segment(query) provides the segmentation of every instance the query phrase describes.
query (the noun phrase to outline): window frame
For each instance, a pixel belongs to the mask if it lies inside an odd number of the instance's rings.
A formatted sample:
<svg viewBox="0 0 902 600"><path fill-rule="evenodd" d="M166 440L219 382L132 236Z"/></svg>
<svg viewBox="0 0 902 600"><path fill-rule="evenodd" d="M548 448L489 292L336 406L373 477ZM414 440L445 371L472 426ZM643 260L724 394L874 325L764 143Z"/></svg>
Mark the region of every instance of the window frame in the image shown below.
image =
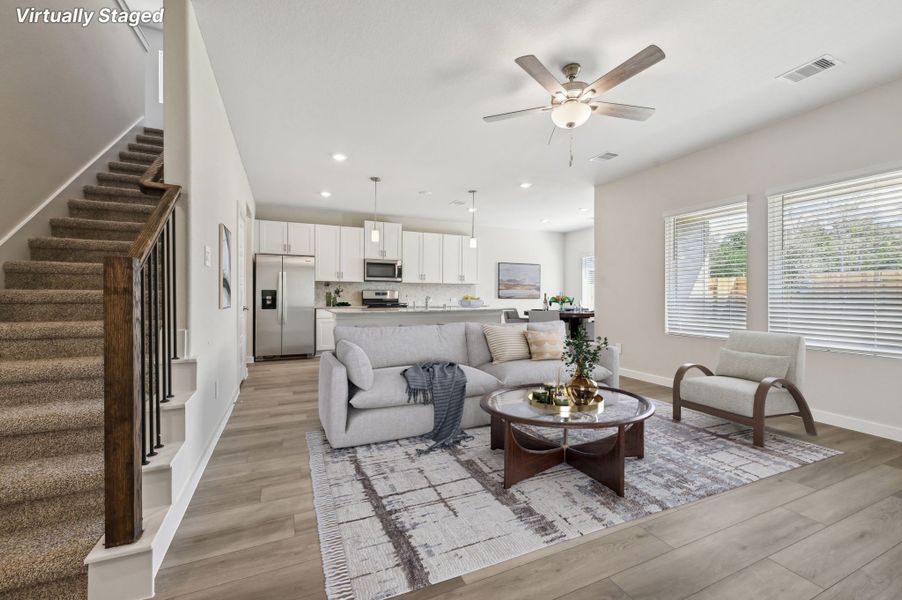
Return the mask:
<svg viewBox="0 0 902 600"><path fill-rule="evenodd" d="M581 295L580 302L581 305L594 311L595 310L596 290L596 273L597 275L595 257L594 255L585 255L581 257L580 262ZM587 259L591 259L592 263L592 282L591 286L592 290L591 295L592 299L591 306L586 302L586 266Z"/></svg>

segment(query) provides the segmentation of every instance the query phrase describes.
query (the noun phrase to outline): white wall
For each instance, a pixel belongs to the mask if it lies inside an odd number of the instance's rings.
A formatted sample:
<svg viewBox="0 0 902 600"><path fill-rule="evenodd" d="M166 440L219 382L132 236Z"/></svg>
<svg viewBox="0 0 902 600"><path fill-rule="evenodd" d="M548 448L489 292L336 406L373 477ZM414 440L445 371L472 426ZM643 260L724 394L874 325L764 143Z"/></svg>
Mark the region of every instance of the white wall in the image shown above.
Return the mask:
<svg viewBox="0 0 902 600"><path fill-rule="evenodd" d="M55 190L93 161L95 156L120 137L143 113L143 64L145 52L128 26L91 24L88 28L53 24L18 24L13 3L6 3L0 25L0 130L0 194L4 216L0 225L1 240L53 195ZM87 0L77 5L93 11L111 3L101 0ZM41 8L72 8L72 3L54 1L42 4Z"/></svg>
<svg viewBox="0 0 902 600"><path fill-rule="evenodd" d="M552 295L558 293L564 286L563 265L564 234L555 232L531 231L476 225L479 249L479 283L475 288L475 293L490 305L516 308L521 311L541 307L541 300L520 300L498 299L497 294L497 262L514 262L537 263L541 265L542 291ZM365 219L373 217L368 215L296 208L259 206L256 218L260 219L355 226L362 226ZM470 235L470 223L415 219L392 216L381 217L385 221L401 223L405 230ZM464 293L470 293L469 286L448 285L449 292L438 297L439 304L451 297L459 297ZM378 283L369 287L379 288Z"/></svg>
<svg viewBox="0 0 902 600"><path fill-rule="evenodd" d="M159 53L163 48L163 30L149 27L141 27L149 46L144 62L144 109L145 119L144 124L149 127L164 128L164 117L163 104L159 102Z"/></svg>
<svg viewBox="0 0 902 600"><path fill-rule="evenodd" d="M663 212L749 194L749 329L765 330L767 326L766 235L766 191L810 184L888 165L902 166L902 79L772 125L662 165L596 188L596 256L598 271L596 291L602 332L623 345L623 367L670 380L681 362L716 363L720 340L664 335L664 283ZM902 393L899 386L902 360L815 351L808 351L805 393L817 419L902 440Z"/></svg>
<svg viewBox="0 0 902 600"><path fill-rule="evenodd" d="M588 228L566 233L564 237L564 255L563 259L564 277L563 291L576 299L578 304L582 304L582 259L587 256L595 256L595 230L593 226Z"/></svg>

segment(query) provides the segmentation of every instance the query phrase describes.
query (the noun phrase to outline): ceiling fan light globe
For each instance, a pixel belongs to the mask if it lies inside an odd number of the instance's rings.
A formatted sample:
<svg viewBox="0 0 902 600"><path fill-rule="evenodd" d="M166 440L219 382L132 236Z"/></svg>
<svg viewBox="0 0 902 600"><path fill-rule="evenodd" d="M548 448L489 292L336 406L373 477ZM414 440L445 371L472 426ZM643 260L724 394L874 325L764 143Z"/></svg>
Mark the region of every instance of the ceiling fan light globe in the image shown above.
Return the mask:
<svg viewBox="0 0 902 600"><path fill-rule="evenodd" d="M586 104L577 100L571 99L555 107L551 113L552 120L557 127L567 129L571 129L579 126L585 123L591 115L592 109Z"/></svg>

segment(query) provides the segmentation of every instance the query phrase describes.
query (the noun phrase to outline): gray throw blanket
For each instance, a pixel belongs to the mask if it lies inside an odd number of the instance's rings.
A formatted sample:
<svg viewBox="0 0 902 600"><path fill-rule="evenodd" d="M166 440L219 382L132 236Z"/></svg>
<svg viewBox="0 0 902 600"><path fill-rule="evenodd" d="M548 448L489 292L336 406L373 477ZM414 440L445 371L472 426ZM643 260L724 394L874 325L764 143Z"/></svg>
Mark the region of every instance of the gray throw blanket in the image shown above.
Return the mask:
<svg viewBox="0 0 902 600"><path fill-rule="evenodd" d="M462 369L455 363L441 362L433 362L415 365L404 370L402 374L407 382L408 402L434 405L434 427L429 436L435 443L428 448L417 450L418 454L423 454L439 448L449 447L472 437L462 431L460 427L465 398L466 376Z"/></svg>

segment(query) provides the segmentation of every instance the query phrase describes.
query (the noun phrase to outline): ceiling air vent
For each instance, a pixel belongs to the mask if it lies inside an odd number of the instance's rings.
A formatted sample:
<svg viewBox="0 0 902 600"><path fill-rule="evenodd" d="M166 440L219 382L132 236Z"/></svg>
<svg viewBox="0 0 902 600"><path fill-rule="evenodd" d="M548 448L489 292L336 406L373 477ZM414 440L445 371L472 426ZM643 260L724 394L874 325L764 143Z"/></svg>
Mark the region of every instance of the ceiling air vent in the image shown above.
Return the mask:
<svg viewBox="0 0 902 600"><path fill-rule="evenodd" d="M449 202L450 205L457 206L461 206L465 204L465 201L461 200L453 200Z"/></svg>
<svg viewBox="0 0 902 600"><path fill-rule="evenodd" d="M619 156L617 153L610 152L606 152L593 156L588 160L596 162L601 161L606 161L611 160Z"/></svg>
<svg viewBox="0 0 902 600"><path fill-rule="evenodd" d="M782 78L792 82L798 82L836 66L841 63L837 59L829 55L823 56L803 65L778 76L778 78Z"/></svg>

